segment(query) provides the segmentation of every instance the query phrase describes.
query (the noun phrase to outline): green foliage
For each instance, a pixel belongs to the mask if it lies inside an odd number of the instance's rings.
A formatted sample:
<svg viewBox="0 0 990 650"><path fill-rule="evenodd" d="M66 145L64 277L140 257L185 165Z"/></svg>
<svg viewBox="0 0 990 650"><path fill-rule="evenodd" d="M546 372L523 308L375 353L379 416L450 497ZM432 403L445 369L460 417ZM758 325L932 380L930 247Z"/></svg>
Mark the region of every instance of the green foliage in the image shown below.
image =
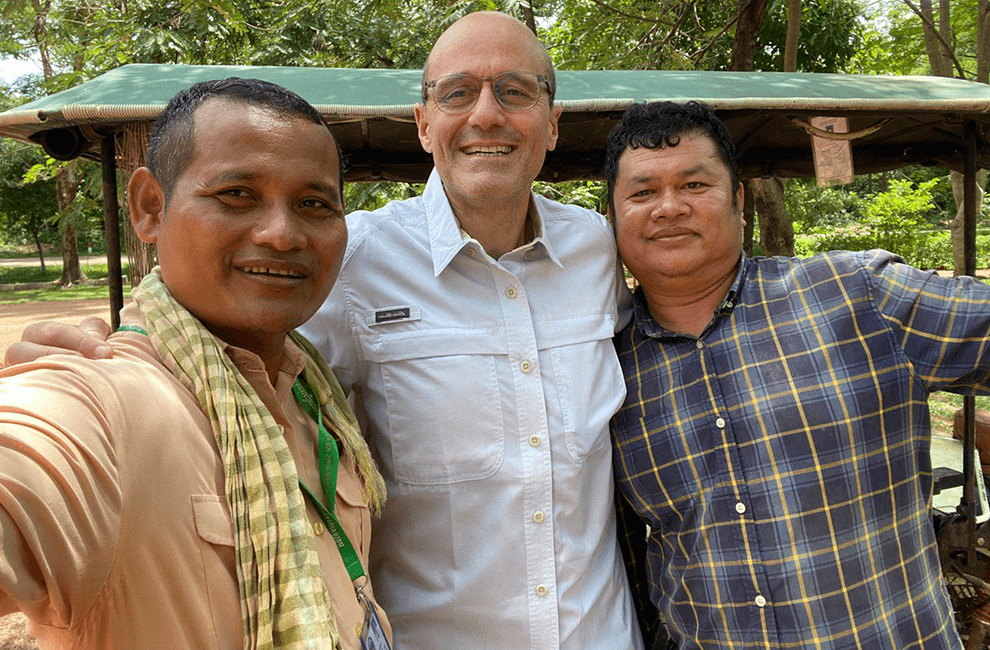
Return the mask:
<svg viewBox="0 0 990 650"><path fill-rule="evenodd" d="M611 0L607 2L591 2L587 0L556 0L542 5L547 25L545 41L555 64L562 69L696 69L719 70L728 68L739 5L738 0L714 0L702 3L657 2L653 0ZM841 71L857 51L863 38L864 25L858 18L861 12L858 0L803 0L798 67L803 71ZM788 3L784 0L770 0L757 42L754 65L757 70L781 70L786 34Z"/></svg>
<svg viewBox="0 0 990 650"><path fill-rule="evenodd" d="M874 0L864 4L864 18L868 26L864 35L864 42L851 63L849 71L870 74L925 75L931 74L931 67L926 51L922 20L907 5L903 0ZM950 44L966 73L966 78L975 79L976 73L977 0L951 0L951 33ZM938 15L938 3L933 3L936 16Z"/></svg>
<svg viewBox="0 0 990 650"><path fill-rule="evenodd" d="M789 213L794 217L796 255L807 256L830 250L862 250L882 248L898 253L914 266L930 269L951 269L953 265L951 237L947 224L955 209L951 199L947 174L937 168L911 167L899 172L900 178L889 179L889 191L882 191L882 178L857 177L853 184L842 188L818 188L811 179L792 179L787 186L786 202ZM990 233L982 232L977 235L978 268L990 267Z"/></svg>
<svg viewBox="0 0 990 650"><path fill-rule="evenodd" d="M937 183L937 178L914 187L908 180L895 179L891 182L889 191L877 194L863 206L863 220L865 225L870 228L878 247L899 253L906 259L916 259L918 251L914 250L912 234L926 226L924 216L933 206L930 189Z"/></svg>
<svg viewBox="0 0 990 650"><path fill-rule="evenodd" d="M38 148L4 139L0 143L0 229L4 241L8 244L51 242L58 239L58 231L51 226L58 211L54 193L55 182L51 179L44 179L33 182L24 182L24 175L32 166L41 162L44 157Z"/></svg>
<svg viewBox="0 0 990 650"><path fill-rule="evenodd" d="M345 204L348 212L359 210L374 210L382 207L392 200L400 200L413 197L422 194L423 184L411 184L391 182L375 182L373 183L352 183L345 185Z"/></svg>
<svg viewBox="0 0 990 650"><path fill-rule="evenodd" d="M733 22L738 6L738 0L714 0L703 3L656 2L652 0L611 0L606 3L597 3L586 0L555 0L542 6L547 25L544 41L555 64L562 69L716 69L724 66L732 40L732 30L725 27Z"/></svg>
<svg viewBox="0 0 990 650"><path fill-rule="evenodd" d="M865 24L860 20L861 8L855 0L802 0L797 66L800 72L841 72L858 51L864 38ZM771 0L767 8L760 35L760 45L754 54L754 69L769 71L783 70L783 62L788 20L788 0Z"/></svg>
<svg viewBox="0 0 990 650"><path fill-rule="evenodd" d="M786 185L785 202L787 213L791 216L795 234L822 235L856 223L860 219L861 202L858 194L854 191L834 187L818 188L813 179L790 179Z"/></svg>
<svg viewBox="0 0 990 650"><path fill-rule="evenodd" d="M552 183L538 182L534 183L533 191L552 200L567 204L575 205L599 212L604 214L607 207L607 187L604 182L590 181L570 181L572 182Z"/></svg>

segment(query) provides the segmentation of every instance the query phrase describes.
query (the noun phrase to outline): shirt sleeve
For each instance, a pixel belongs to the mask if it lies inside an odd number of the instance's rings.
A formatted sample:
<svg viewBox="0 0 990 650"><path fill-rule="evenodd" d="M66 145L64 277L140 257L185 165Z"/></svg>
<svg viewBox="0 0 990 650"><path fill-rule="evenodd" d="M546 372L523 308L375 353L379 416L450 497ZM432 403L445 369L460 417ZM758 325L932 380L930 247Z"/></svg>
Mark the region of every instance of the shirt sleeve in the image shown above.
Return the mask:
<svg viewBox="0 0 990 650"><path fill-rule="evenodd" d="M120 525L121 501L115 453L109 431L111 419L84 379L73 371L36 369L40 364L29 364L0 372L0 549L0 616L19 610L38 623L66 628L90 609L101 592L112 567Z"/></svg>
<svg viewBox="0 0 990 650"><path fill-rule="evenodd" d="M942 278L932 271L922 271L901 262L900 258L884 251L864 252L875 290L874 301L882 316L886 318L918 375L929 391L948 390L965 394L990 394L990 286L971 277Z"/></svg>
<svg viewBox="0 0 990 650"><path fill-rule="evenodd" d="M323 356L334 373L345 394L349 394L360 376L359 343L354 336L342 280L338 279L331 293L315 315L298 329Z"/></svg>
<svg viewBox="0 0 990 650"><path fill-rule="evenodd" d="M647 547L646 526L635 512L620 490L615 489L615 500L618 542L622 553L634 605L644 640L644 647L662 649L666 647L667 635L657 609L650 598L646 553Z"/></svg>
<svg viewBox="0 0 990 650"><path fill-rule="evenodd" d="M622 331L631 320L633 315L633 302L632 293L629 288L625 275L624 267L617 255L616 284L616 301L618 316L616 322L616 326L615 333Z"/></svg>

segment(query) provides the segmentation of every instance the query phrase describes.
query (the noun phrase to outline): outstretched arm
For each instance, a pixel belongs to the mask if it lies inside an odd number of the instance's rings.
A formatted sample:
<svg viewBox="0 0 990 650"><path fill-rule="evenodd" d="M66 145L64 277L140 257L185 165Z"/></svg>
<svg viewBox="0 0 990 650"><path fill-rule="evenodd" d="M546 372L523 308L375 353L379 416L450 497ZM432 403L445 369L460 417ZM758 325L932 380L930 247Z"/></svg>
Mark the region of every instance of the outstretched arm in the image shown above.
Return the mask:
<svg viewBox="0 0 990 650"><path fill-rule="evenodd" d="M99 317L88 317L77 326L47 321L30 324L22 334L22 340L13 344L7 349L3 365L13 365L35 360L46 355L57 354L72 354L92 359L110 358L113 350L105 342L111 331L109 324Z"/></svg>

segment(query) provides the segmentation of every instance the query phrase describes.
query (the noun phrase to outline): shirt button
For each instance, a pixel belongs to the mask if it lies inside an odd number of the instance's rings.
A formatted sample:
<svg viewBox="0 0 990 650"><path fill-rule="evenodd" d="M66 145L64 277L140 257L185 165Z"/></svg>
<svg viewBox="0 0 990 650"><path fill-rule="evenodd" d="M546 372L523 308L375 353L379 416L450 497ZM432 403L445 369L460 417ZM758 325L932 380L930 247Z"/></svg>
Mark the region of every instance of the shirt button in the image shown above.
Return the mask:
<svg viewBox="0 0 990 650"><path fill-rule="evenodd" d="M544 521L545 517L544 513L541 511L536 511L533 515L533 521L536 523L541 523Z"/></svg>
<svg viewBox="0 0 990 650"><path fill-rule="evenodd" d="M524 255L524 259L528 260L532 259L533 255L533 254L532 250L527 250Z"/></svg>
<svg viewBox="0 0 990 650"><path fill-rule="evenodd" d="M696 343L696 348L700 350L701 349L704 347L704 343L700 340L697 340Z"/></svg>
<svg viewBox="0 0 990 650"><path fill-rule="evenodd" d="M545 585L541 584L536 587L536 594L541 597L545 597L549 591Z"/></svg>
<svg viewBox="0 0 990 650"><path fill-rule="evenodd" d="M532 447L536 447L540 446L541 442L541 436L534 434L529 437L529 443Z"/></svg>
<svg viewBox="0 0 990 650"><path fill-rule="evenodd" d="M475 252L474 248L468 248L467 253L467 255L470 257L474 257L476 254L476 250Z"/></svg>
<svg viewBox="0 0 990 650"><path fill-rule="evenodd" d="M505 294L508 298L513 299L517 296L517 292L515 288L510 286L506 289Z"/></svg>
<svg viewBox="0 0 990 650"><path fill-rule="evenodd" d="M740 514L744 514L745 513L747 509L745 504L741 502L737 502L735 506L735 510Z"/></svg>
<svg viewBox="0 0 990 650"><path fill-rule="evenodd" d="M528 360L526 360L520 363L520 368L522 372L527 374L531 372L533 368L533 364Z"/></svg>
<svg viewBox="0 0 990 650"><path fill-rule="evenodd" d="M758 607L762 608L766 606L767 602L767 600L761 595L757 595L755 599L755 603Z"/></svg>
<svg viewBox="0 0 990 650"><path fill-rule="evenodd" d="M321 521L317 521L313 523L312 528L315 535L318 536L322 534L324 530L324 526Z"/></svg>
<svg viewBox="0 0 990 650"><path fill-rule="evenodd" d="M719 417L718 419L717 417L716 424L717 428L721 429L725 427L725 421L723 418Z"/></svg>

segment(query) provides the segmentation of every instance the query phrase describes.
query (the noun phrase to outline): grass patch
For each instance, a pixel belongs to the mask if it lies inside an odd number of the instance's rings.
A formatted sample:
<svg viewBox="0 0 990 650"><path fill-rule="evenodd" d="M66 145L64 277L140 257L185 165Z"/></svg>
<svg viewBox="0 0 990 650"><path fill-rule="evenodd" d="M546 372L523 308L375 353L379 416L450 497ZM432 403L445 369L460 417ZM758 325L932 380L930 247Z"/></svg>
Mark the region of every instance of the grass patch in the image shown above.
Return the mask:
<svg viewBox="0 0 990 650"><path fill-rule="evenodd" d="M109 301L109 286L99 286L79 285L68 288L54 287L16 291L0 292L0 304L22 303L33 301L53 301L87 299L103 299ZM40 267L0 267L0 284L40 283L57 281L61 276L61 265L47 267L45 274L41 273ZM81 267L89 279L94 280L106 278L108 273L106 264L83 265ZM129 297L131 288L127 282L128 264L124 263L122 270L124 281L123 293L125 298Z"/></svg>
<svg viewBox="0 0 990 650"><path fill-rule="evenodd" d="M8 284L50 282L58 280L61 276L62 265L48 265L44 273L42 273L40 266L32 266L18 267L8 266L0 267L0 284ZM99 279L108 277L107 264L81 264L82 271L91 279ZM128 263L123 263L122 268L123 277L127 278L128 268Z"/></svg>
<svg viewBox="0 0 990 650"><path fill-rule="evenodd" d="M963 397L954 393L938 392L930 396L928 402L931 415L932 432L941 435L952 436L953 423L956 411L962 407ZM990 396L977 396L976 401L976 409L981 410L990 410Z"/></svg>
<svg viewBox="0 0 990 650"><path fill-rule="evenodd" d="M0 259L31 259L38 260L37 249L33 247L14 247L16 248L0 249ZM53 259L60 260L61 254L58 249L52 248L45 246L44 251L46 262ZM40 259L38 263L40 266Z"/></svg>
<svg viewBox="0 0 990 650"><path fill-rule="evenodd" d="M52 301L90 299L102 299L109 302L109 286L96 286L78 285L67 289L53 288L7 292L0 292L0 304L7 304L37 301ZM122 291L125 301L130 295L131 287L126 282Z"/></svg>

